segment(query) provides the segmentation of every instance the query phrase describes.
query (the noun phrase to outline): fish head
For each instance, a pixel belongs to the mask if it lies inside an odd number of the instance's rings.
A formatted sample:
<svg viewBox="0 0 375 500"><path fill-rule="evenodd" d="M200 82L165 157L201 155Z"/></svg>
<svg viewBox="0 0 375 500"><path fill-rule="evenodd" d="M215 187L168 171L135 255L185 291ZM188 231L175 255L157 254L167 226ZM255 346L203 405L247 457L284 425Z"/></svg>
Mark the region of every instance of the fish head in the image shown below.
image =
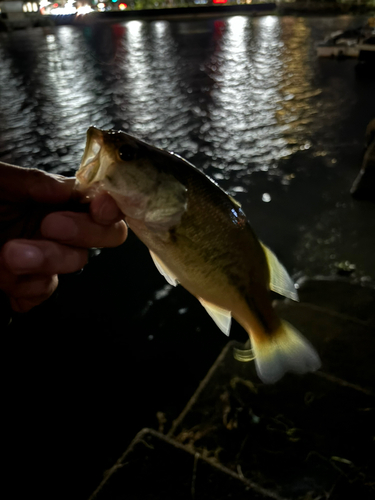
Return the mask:
<svg viewBox="0 0 375 500"><path fill-rule="evenodd" d="M170 162L173 155L150 145L121 131L109 130L101 130L91 126L87 132L87 142L80 166L76 174L76 188L80 191L86 192L89 198L94 196L101 191L106 191L114 198L117 204L126 217L141 220L148 223L169 227L177 224L186 208L186 188L176 178L171 171Z"/></svg>

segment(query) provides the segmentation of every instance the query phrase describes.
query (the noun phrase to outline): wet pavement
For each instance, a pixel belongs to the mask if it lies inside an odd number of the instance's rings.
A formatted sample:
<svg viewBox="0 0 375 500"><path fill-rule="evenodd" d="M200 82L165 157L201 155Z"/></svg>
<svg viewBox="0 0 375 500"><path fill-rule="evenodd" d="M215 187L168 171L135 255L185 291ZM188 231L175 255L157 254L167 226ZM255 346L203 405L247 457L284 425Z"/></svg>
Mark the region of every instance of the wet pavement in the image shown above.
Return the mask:
<svg viewBox="0 0 375 500"><path fill-rule="evenodd" d="M80 163L87 127L120 128L184 156L212 177L240 201L258 235L277 253L296 280L305 276L336 276L339 269L348 284L375 285L375 204L353 200L349 192L361 164L366 125L375 115L374 80L356 77L355 61L317 60L313 44L335 29L361 25L362 18L340 17L238 17L189 21L134 21L111 25L25 30L0 35L0 160L72 175ZM159 427L157 411L170 423L176 418L227 342L197 301L181 288L169 287L155 269L145 247L131 234L123 247L101 251L79 275L63 276L58 292L45 304L26 315L16 315L2 338L4 379L3 400L7 413L8 462L15 477L11 484L16 494L20 487L19 470L30 489L44 490L46 474L68 491L74 485L77 498L87 498L142 426ZM231 337L242 342L246 337L239 325L234 325ZM315 315L309 311L302 326L313 327ZM33 457L25 463L25 453Z"/></svg>

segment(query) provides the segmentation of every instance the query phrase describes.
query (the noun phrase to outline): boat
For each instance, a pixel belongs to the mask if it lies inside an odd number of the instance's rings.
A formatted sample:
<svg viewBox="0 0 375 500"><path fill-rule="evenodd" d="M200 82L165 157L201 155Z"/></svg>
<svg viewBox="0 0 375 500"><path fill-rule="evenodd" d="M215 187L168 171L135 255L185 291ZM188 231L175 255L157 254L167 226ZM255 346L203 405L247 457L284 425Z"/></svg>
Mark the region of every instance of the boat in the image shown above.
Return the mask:
<svg viewBox="0 0 375 500"><path fill-rule="evenodd" d="M318 57L326 57L337 58L352 57L357 58L359 54L359 51L357 47L363 38L362 29L358 29L336 32L332 34L322 42L318 43L317 48L317 53Z"/></svg>
<svg viewBox="0 0 375 500"><path fill-rule="evenodd" d="M375 18L370 18L365 26L353 29L342 31L337 31L328 36L326 39L318 43L316 48L318 57L345 58L347 57L358 58L363 49L361 48L367 39L372 38L375 33Z"/></svg>

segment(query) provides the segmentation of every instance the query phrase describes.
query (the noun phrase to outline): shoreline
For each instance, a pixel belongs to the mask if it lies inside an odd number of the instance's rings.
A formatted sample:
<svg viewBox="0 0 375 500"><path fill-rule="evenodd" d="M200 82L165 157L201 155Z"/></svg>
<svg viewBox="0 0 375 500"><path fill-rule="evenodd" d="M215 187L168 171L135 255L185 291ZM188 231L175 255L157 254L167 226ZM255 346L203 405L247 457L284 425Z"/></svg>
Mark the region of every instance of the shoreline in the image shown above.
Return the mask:
<svg viewBox="0 0 375 500"><path fill-rule="evenodd" d="M179 8L171 8L136 10L125 11L95 12L90 13L84 16L69 15L65 16L44 16L57 25L65 25L69 24L80 25L86 25L111 22L112 23L140 19L146 20L163 19L169 19L173 20L212 17L226 17L236 15L253 16L276 15L282 16L285 15L354 15L375 15L375 8L363 5L356 5L340 4L333 2L323 4L319 2L281 2L277 4L273 2L245 5L203 6L198 6Z"/></svg>
<svg viewBox="0 0 375 500"><path fill-rule="evenodd" d="M171 19L173 20L209 17L226 17L234 15L264 15L275 14L277 10L277 5L273 2L268 3L244 5L219 6L203 6L176 8L150 9L140 10L121 11L99 12L93 12L83 16L63 16L71 18L67 23L61 22L57 17L56 22L57 25L64 24L87 25L88 24L110 22L120 22L140 19L144 20Z"/></svg>
<svg viewBox="0 0 375 500"><path fill-rule="evenodd" d="M28 14L22 19L22 23L18 22L14 25L4 19L0 19L0 31L9 31L16 29L35 27L47 27L71 25L80 26L87 26L108 23L119 23L132 20L143 20L147 21L158 20L172 20L170 21L216 18L224 18L232 16L248 16L255 17L271 15L280 16L341 16L346 15L355 16L359 15L375 16L375 6L352 4L341 4L334 2L324 3L315 1L293 2L283 2L272 2L236 5L207 5L153 9L116 11L99 12L94 11L84 15L71 14L63 15L42 15Z"/></svg>

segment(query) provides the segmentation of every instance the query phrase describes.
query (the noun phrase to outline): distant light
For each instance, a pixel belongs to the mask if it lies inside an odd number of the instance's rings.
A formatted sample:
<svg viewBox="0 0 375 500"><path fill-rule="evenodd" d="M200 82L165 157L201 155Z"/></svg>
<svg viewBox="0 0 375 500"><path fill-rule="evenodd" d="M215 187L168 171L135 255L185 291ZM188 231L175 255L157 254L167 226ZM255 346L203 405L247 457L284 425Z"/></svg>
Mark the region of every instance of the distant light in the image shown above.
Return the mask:
<svg viewBox="0 0 375 500"><path fill-rule="evenodd" d="M83 5L85 6L78 7L77 10L77 15L84 15L89 13L93 11L93 9L88 5Z"/></svg>
<svg viewBox="0 0 375 500"><path fill-rule="evenodd" d="M265 202L269 202L271 201L271 197L270 194L266 193L265 192L262 196L262 201Z"/></svg>
<svg viewBox="0 0 375 500"><path fill-rule="evenodd" d="M194 4L200 5L204 5L208 3L208 0L194 0Z"/></svg>
<svg viewBox="0 0 375 500"><path fill-rule="evenodd" d="M273 28L278 22L278 20L276 16L272 15L268 15L263 17L260 19L262 28L263 27Z"/></svg>
<svg viewBox="0 0 375 500"><path fill-rule="evenodd" d="M97 7L99 11L105 10L106 5L104 4L106 3L101 2L99 3L98 3Z"/></svg>
<svg viewBox="0 0 375 500"><path fill-rule="evenodd" d="M121 5L120 3L118 7L119 9L119 10L123 11L128 7L127 4L123 3L121 3Z"/></svg>
<svg viewBox="0 0 375 500"><path fill-rule="evenodd" d="M213 3L216 4L223 4L227 3L228 0L213 0Z"/></svg>
<svg viewBox="0 0 375 500"><path fill-rule="evenodd" d="M59 7L59 4L55 3L52 7L54 8L51 10L51 15L71 15L76 14L77 10L72 4L75 3L74 0L70 0L70 2L67 2L64 7Z"/></svg>

